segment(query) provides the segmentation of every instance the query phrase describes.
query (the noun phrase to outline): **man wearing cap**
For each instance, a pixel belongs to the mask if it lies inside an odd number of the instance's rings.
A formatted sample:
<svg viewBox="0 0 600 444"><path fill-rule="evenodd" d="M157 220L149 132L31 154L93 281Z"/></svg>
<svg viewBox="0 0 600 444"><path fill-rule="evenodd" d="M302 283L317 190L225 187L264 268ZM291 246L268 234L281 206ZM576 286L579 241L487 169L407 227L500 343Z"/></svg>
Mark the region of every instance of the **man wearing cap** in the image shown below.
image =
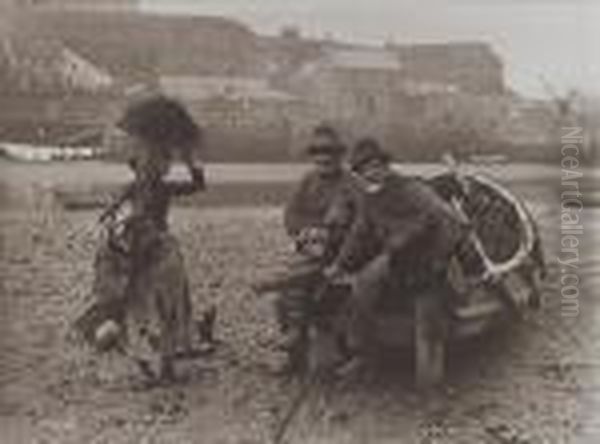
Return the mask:
<svg viewBox="0 0 600 444"><path fill-rule="evenodd" d="M349 176L343 165L343 160L346 150L337 133L332 127L321 125L314 130L311 142L306 151L313 168L303 177L285 209L284 218L284 225L289 236L296 239L302 235L303 229L321 226L333 199L349 182Z"/></svg>
<svg viewBox="0 0 600 444"><path fill-rule="evenodd" d="M334 201L342 203L347 211L351 206L351 176L344 166L345 148L335 130L327 125L319 125L313 132L312 139L306 151L313 167L302 179L286 207L284 214L284 223L287 234L295 241L295 256L287 267L289 275L302 274L308 265L315 264L315 259L322 264L327 259L310 257L311 244L326 232L327 236L342 229L341 225L349 226L351 221L343 221L337 214L334 221L327 218ZM281 292L276 304L277 315L281 330L285 337L284 346L289 358L283 369L296 372L301 364L304 342L306 334L308 305L314 290L314 282L308 282L295 285ZM352 210L344 212L344 217L351 218ZM335 227L327 224L335 222Z"/></svg>
<svg viewBox="0 0 600 444"><path fill-rule="evenodd" d="M391 169L389 153L382 149L376 140L364 139L357 144L350 157L350 166L361 191L362 199L352 226L337 255L325 272L331 280L349 274L354 276L351 317L348 332L349 347L361 356L370 342L369 335L373 334L373 312L374 306L387 289L392 277L398 276L412 288L427 288L443 281L449 259L465 231L463 223L450 206L423 180L398 174Z"/></svg>

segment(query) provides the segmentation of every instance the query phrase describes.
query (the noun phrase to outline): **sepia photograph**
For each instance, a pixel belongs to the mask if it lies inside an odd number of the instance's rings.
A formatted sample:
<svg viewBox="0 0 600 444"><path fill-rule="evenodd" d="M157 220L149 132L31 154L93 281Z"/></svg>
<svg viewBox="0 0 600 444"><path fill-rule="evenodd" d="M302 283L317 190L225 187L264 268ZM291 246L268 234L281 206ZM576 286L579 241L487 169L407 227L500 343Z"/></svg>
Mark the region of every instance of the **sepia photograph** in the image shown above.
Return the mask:
<svg viewBox="0 0 600 444"><path fill-rule="evenodd" d="M600 3L594 0L204 0L0 0L0 444L600 444L600 244L600 89Z"/></svg>

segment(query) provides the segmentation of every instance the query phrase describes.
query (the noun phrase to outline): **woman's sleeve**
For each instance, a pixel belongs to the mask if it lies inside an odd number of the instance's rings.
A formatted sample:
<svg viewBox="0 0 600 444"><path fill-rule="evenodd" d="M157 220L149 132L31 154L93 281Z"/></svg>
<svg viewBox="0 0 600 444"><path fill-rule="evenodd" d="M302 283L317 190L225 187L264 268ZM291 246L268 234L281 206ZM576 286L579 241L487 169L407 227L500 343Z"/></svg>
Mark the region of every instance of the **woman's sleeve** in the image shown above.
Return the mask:
<svg viewBox="0 0 600 444"><path fill-rule="evenodd" d="M201 191L206 189L206 183L204 171L201 167L190 167L190 171L191 181L170 181L166 183L169 194L176 196L183 196L190 195L196 192Z"/></svg>

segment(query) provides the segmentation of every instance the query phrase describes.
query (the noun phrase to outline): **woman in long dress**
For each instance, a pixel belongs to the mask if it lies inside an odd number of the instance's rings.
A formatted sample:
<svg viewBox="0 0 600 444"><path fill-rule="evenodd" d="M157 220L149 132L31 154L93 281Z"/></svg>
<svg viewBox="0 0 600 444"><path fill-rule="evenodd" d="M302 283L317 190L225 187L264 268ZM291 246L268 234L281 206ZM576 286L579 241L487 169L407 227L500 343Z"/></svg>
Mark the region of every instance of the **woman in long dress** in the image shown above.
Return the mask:
<svg viewBox="0 0 600 444"><path fill-rule="evenodd" d="M193 331L192 310L187 277L182 256L177 240L169 233L168 220L169 205L173 197L191 194L205 188L204 176L202 166L194 161L193 151L200 145L201 131L181 105L173 100L159 96L130 105L117 127L122 131L121 146L128 154L129 164L134 174L134 180L125 188L120 196L103 214L102 221L110 220L107 240L96 254L94 292L97 322L92 336L97 343L109 342L135 360L145 375L166 380L174 380L174 360L180 355L190 351ZM166 176L176 156L183 160L189 171L190 179L182 182L167 180ZM130 211L118 224L114 223L117 214L128 205Z"/></svg>

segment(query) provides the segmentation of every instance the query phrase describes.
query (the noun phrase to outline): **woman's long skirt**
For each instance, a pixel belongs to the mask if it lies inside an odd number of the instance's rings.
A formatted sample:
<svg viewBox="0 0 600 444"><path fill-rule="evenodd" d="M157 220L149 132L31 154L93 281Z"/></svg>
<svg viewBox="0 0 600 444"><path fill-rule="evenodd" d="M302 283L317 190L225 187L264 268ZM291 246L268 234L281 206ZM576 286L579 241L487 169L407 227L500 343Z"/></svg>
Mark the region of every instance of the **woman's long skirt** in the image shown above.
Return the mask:
<svg viewBox="0 0 600 444"><path fill-rule="evenodd" d="M184 261L177 240L167 232L155 232L141 253L133 254L129 251L118 248L118 244L110 241L101 245L96 255L94 266L95 275L92 293L92 302L75 321L75 327L90 343L94 343L98 329L106 321L115 321L121 328L121 334L117 342L122 350L135 359L142 360L170 359L190 351L192 344L192 307Z"/></svg>
<svg viewBox="0 0 600 444"><path fill-rule="evenodd" d="M158 355L162 358L171 358L190 351L192 339L192 307L189 291L189 286L183 259L177 240L171 234L163 233L155 241L141 262L134 266L125 307L125 320L127 334L126 343L132 355L142 359L150 359Z"/></svg>

